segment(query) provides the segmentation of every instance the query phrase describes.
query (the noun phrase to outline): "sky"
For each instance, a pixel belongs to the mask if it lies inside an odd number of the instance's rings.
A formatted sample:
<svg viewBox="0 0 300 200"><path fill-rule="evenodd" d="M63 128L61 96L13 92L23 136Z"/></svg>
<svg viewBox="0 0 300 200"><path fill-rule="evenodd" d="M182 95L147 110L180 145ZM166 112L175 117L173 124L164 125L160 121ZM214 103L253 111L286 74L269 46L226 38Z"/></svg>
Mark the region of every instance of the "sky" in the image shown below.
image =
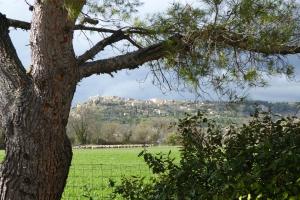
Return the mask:
<svg viewBox="0 0 300 200"><path fill-rule="evenodd" d="M166 92L161 90L152 84L152 78L147 69L147 67L141 67L140 69L128 71L129 70L124 70L115 74L113 78L108 75L100 75L87 78L81 81L78 85L73 101L73 105L86 101L89 97L98 95L103 96L117 96L141 99L149 99L153 98L168 99L196 99L195 95L189 92L174 92L176 91ZM256 100L275 101L300 101L300 59L294 56L290 60L296 68L296 81L290 81L283 77L274 77L268 80L270 86L262 88L255 88L248 91L248 99ZM28 9L28 7L24 0L0 0L0 12L4 14L9 18L18 19L26 21L30 21L31 17L31 13ZM18 30L11 30L10 34L19 56L25 67L30 65L30 51L28 46L29 40L29 32ZM144 0L144 4L140 9L140 13L144 14L164 11L172 1L166 0ZM89 43L84 40L83 35L77 34L74 38L74 45L76 54L79 55L89 48ZM97 41L96 35L91 37L92 41ZM190 2L193 0L178 0L182 2ZM107 55L113 54L113 52L108 52ZM209 96L207 100L211 100Z"/></svg>

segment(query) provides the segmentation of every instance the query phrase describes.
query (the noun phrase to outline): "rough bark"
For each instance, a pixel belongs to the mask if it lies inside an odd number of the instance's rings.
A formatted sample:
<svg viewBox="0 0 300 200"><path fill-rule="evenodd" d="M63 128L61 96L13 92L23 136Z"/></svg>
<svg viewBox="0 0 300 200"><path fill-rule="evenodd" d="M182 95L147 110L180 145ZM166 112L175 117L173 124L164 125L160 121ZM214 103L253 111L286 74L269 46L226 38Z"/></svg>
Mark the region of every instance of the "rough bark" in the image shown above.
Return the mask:
<svg viewBox="0 0 300 200"><path fill-rule="evenodd" d="M32 64L30 73L27 74L17 56L8 34L8 28L9 24L5 17L1 15L0 24L0 56L1 62L0 68L1 86L0 99L1 123L4 130L6 141L6 156L0 170L0 199L11 199L15 200L22 199L60 199L65 185L72 156L71 146L66 134L66 126L72 99L78 79L78 69L72 45L72 21L68 18L67 13L62 7L63 0L46 3L35 3L31 31Z"/></svg>
<svg viewBox="0 0 300 200"><path fill-rule="evenodd" d="M54 113L54 110L50 111L45 108L43 100L35 95L33 87L29 86L26 91L24 90L19 96L15 98L14 106L10 110L13 116L9 124L5 125L6 147L6 156L1 168L0 191L0 199L11 199L15 200L28 199L60 199L62 193L64 188L71 159L71 147L65 133L65 122L60 122L64 116L59 113Z"/></svg>

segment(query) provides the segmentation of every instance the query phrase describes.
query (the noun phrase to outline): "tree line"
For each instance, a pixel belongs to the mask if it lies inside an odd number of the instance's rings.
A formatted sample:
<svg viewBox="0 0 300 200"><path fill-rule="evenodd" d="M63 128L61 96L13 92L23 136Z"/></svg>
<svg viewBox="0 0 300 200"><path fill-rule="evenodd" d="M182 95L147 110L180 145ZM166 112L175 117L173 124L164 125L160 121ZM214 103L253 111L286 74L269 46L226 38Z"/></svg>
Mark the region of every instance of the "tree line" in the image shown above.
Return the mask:
<svg viewBox="0 0 300 200"><path fill-rule="evenodd" d="M174 141L172 141L172 137L174 134L175 129L172 125L174 122L174 120L167 118L161 118L139 119L132 120L128 123L122 123L122 121L110 121L102 120L99 112L88 107L86 107L78 112L70 116L67 128L67 133L73 145L98 144L98 145L111 144L174 144Z"/></svg>

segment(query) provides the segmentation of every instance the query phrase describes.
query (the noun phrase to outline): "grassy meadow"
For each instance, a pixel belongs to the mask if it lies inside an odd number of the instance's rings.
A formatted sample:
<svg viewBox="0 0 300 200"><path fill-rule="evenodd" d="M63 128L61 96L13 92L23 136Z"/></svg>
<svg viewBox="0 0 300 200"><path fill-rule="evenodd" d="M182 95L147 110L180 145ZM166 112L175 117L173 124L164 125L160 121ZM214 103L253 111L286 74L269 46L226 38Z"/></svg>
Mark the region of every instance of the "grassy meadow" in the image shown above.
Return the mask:
<svg viewBox="0 0 300 200"><path fill-rule="evenodd" d="M108 194L112 191L108 188L109 178L118 182L122 176L150 176L151 174L146 164L144 163L143 158L138 157L138 155L144 148L128 148L124 149L100 149L94 150L90 149L82 150L73 150L74 155L64 195L64 199L88 199L91 197L94 199L110 199ZM156 153L162 152L167 153L171 150L172 154L175 158L179 157L179 149L175 147L152 147L148 148L149 152Z"/></svg>
<svg viewBox="0 0 300 200"><path fill-rule="evenodd" d="M111 191L108 186L109 178L119 182L122 176L144 176L148 177L152 174L145 163L144 164L143 158L138 157L138 155L144 148L125 148L123 149L73 149L73 158L65 191L63 195L63 199L77 200L92 199L94 200L99 199L110 199L109 194ZM167 153L171 150L171 155L177 159L179 156L179 148L167 146L163 146L161 147L153 147L147 148L149 152L156 153L162 152ZM0 151L0 158L3 159L4 155L4 151Z"/></svg>

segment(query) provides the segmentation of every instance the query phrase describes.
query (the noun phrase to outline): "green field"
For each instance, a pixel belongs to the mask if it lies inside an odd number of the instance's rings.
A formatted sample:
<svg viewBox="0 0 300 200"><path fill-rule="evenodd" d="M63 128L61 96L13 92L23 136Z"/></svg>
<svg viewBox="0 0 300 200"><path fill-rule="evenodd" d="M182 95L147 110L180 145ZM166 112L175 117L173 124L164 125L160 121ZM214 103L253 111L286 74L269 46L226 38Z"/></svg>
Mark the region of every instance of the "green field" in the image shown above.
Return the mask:
<svg viewBox="0 0 300 200"><path fill-rule="evenodd" d="M137 155L144 149L140 148L134 148L130 149L110 149L88 150L74 150L74 155L72 165L64 194L64 199L87 199L88 196L92 196L95 199L110 199L108 194L112 191L108 187L108 182L110 178L118 181L123 176L150 176L151 173L141 157L140 159ZM163 152L168 153L171 149L173 157L179 157L179 152L177 147L152 147L148 148L149 152L156 153ZM83 198L83 194L87 196Z"/></svg>
<svg viewBox="0 0 300 200"><path fill-rule="evenodd" d="M100 149L94 150L90 149L78 150L73 150L73 157L72 164L63 197L64 200L68 199L73 200L89 199L88 196L91 196L93 200L100 199L110 199L109 194L111 191L108 187L108 181L110 178L116 181L120 180L122 176L151 176L151 173L146 165L143 161L143 159L136 156L144 149L140 148L132 148L128 149ZM165 146L161 147L156 147L146 148L150 151L148 152L157 153L161 152L168 153L171 149L173 157L178 158L179 156L179 149L176 147L170 147ZM4 158L4 151L0 151L0 158Z"/></svg>

